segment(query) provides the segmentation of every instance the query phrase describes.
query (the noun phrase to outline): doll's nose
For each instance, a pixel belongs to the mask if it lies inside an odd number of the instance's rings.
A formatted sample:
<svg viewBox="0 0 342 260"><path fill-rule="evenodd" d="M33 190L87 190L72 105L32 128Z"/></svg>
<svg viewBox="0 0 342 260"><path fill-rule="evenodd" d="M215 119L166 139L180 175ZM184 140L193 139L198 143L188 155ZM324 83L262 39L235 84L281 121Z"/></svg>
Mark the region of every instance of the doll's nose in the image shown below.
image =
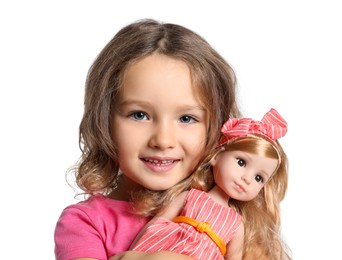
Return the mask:
<svg viewBox="0 0 342 260"><path fill-rule="evenodd" d="M251 177L247 175L243 175L241 178L245 183L250 184L251 182Z"/></svg>

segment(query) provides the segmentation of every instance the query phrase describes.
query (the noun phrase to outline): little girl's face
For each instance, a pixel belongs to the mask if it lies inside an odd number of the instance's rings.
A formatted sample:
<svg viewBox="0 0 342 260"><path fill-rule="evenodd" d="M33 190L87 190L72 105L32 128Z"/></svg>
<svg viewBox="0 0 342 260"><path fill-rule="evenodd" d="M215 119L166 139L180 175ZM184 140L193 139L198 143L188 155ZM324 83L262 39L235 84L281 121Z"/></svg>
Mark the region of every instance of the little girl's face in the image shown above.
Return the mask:
<svg viewBox="0 0 342 260"><path fill-rule="evenodd" d="M113 128L113 140L116 145L121 169L124 175L140 185L153 190L166 190L190 175L200 158L204 150L206 141L208 125L208 117L207 112L194 94L189 67L183 62L163 55L153 54L129 66L125 73L122 86L118 111L114 113Z"/></svg>
<svg viewBox="0 0 342 260"><path fill-rule="evenodd" d="M256 154L240 151L224 151L217 155L217 157L212 160L212 166L213 164L215 182L228 196L241 201L249 201L256 197L265 184L272 175L276 168L278 163L276 159L269 158Z"/></svg>

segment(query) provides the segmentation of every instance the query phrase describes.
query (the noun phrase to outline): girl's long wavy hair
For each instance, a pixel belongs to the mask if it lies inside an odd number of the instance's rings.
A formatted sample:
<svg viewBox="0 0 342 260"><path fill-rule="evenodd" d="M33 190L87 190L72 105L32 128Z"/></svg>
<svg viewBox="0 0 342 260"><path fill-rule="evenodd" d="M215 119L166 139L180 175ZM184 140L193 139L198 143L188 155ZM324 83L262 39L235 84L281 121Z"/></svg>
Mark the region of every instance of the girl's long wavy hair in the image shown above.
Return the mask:
<svg viewBox="0 0 342 260"><path fill-rule="evenodd" d="M208 113L208 125L206 145L202 159L207 157L210 151L214 149L218 140L221 126L227 118L241 116L236 99L236 80L234 72L230 65L200 36L191 30L176 24L164 23L149 19L137 21L122 28L103 49L93 63L88 73L85 88L84 112L79 131L79 143L82 155L79 161L71 171L75 174L76 184L88 196L100 193L107 195L116 187L119 174L119 163L115 144L112 139L113 130L112 121L113 112L117 109L125 71L131 65L143 58L156 53L186 62L190 69L193 87L197 97ZM195 179L198 188L205 189L206 179L190 172L188 177L168 190L162 191L154 191L143 188L132 194L132 202L137 213L147 216L154 215L165 207L173 197L185 190L190 188Z"/></svg>
<svg viewBox="0 0 342 260"><path fill-rule="evenodd" d="M288 161L287 156L278 141L272 143L262 137L255 135L251 135L236 139L229 143L217 149L213 156L218 153L226 151L241 151L256 154L270 158L277 159L279 163L277 168L271 177L257 196L257 197L250 201L240 201L230 198L229 205L242 215L245 229L244 254L243 259L263 259L276 260L290 259L288 247L284 242L281 236L281 226L280 203L284 198L287 189L288 181ZM212 176L212 166L200 169L202 175L207 176ZM207 160L208 162L212 156L209 156ZM212 186L215 184L213 179Z"/></svg>

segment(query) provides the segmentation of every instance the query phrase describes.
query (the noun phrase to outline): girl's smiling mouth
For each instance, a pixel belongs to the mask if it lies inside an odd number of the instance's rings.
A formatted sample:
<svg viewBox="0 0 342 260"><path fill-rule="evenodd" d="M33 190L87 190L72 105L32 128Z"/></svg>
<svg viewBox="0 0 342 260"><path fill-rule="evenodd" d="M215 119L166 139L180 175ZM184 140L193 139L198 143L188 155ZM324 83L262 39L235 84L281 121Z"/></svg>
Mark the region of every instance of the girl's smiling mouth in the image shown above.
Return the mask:
<svg viewBox="0 0 342 260"><path fill-rule="evenodd" d="M175 167L180 160L178 159L173 159L167 158L169 159L150 158L141 158L141 159L148 168L154 172L165 172L169 171Z"/></svg>

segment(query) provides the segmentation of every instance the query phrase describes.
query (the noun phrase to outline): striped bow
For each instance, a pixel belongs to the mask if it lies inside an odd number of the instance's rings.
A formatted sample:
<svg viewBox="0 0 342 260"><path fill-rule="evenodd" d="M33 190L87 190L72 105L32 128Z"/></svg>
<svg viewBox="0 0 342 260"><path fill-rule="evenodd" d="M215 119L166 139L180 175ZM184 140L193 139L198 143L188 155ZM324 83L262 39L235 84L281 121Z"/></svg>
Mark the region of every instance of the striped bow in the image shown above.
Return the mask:
<svg viewBox="0 0 342 260"><path fill-rule="evenodd" d="M287 123L276 110L272 108L270 111L265 114L261 121L256 121L249 118L240 118L242 119L234 118L229 119L223 126L221 130L222 134L221 140L219 142L218 147L240 137L244 137L249 134L253 134L260 135L267 138L273 142L282 137L286 134L287 130Z"/></svg>

